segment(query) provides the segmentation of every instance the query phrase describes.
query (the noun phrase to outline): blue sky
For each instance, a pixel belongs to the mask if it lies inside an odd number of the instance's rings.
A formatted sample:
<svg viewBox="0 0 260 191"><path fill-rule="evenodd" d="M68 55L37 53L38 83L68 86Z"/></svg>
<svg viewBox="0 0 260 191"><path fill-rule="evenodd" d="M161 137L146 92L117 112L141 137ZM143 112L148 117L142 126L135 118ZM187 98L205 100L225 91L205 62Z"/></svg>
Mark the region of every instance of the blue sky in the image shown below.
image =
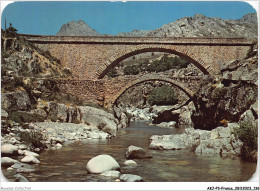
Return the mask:
<svg viewBox="0 0 260 191"><path fill-rule="evenodd" d="M159 28L163 25L174 21L182 17L187 17L199 13L211 17L219 17L225 19L240 19L244 14L256 12L248 3L236 1L225 2L221 1L187 2L170 1L160 2L114 2L46 2L16 2L8 5L4 10L1 16L1 27L4 28L4 21L6 17L8 28L10 21L19 33L49 35L56 35L62 25L70 21L84 20L91 28L102 34L116 34L120 32L129 32L135 29L142 30L150 30Z"/></svg>

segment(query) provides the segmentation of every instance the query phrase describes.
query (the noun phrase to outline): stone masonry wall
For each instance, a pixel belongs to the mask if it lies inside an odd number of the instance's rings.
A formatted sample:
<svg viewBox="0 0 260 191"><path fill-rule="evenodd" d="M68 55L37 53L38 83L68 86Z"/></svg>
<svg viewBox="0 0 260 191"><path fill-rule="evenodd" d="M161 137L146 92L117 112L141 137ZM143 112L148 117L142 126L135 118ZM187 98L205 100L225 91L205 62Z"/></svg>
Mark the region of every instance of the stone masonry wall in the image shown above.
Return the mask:
<svg viewBox="0 0 260 191"><path fill-rule="evenodd" d="M127 57L144 52L150 52L154 51L173 53L188 58L196 65L206 72L212 75L219 74L219 69L221 64L230 61L243 58L251 47L254 40L242 39L225 39L181 38L146 38L112 37L66 37L42 36L30 37L29 35L28 40L34 43L39 47L45 50L49 50L52 55L60 59L65 66L71 68L75 78L84 79L95 79L102 78L106 72L121 60Z"/></svg>

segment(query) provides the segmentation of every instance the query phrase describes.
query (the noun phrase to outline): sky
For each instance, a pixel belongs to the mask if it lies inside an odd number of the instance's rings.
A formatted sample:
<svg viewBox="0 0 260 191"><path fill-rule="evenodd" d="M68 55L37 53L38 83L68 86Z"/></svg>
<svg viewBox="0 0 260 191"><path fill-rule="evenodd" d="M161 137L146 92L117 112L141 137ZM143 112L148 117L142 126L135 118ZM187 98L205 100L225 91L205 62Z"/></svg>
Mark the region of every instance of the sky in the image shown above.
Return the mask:
<svg viewBox="0 0 260 191"><path fill-rule="evenodd" d="M256 12L254 8L246 2L232 1L199 1L201 2L191 1L187 2L183 1L167 1L161 2L157 1L129 2L103 2L84 2L80 1L76 2L65 1L57 2L44 1L42 2L31 1L29 2L15 2L8 5L3 11L1 15L1 26L4 30L6 18L7 28L10 22L19 31L17 33L47 35L55 35L60 29L62 25L74 20L74 21L83 20L93 29L102 34L110 34L114 35L120 32L129 32L135 29L140 30L153 30L183 17L190 17L196 14L202 14L208 17L218 17L224 19L238 19L246 14Z"/></svg>

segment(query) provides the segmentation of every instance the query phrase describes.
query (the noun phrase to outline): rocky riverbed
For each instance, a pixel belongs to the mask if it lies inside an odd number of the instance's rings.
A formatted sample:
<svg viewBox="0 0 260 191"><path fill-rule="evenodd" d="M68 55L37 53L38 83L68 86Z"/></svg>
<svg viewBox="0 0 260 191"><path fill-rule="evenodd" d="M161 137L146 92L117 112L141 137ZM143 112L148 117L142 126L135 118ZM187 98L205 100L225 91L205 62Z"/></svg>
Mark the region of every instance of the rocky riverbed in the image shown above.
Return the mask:
<svg viewBox="0 0 260 191"><path fill-rule="evenodd" d="M229 123L227 127L219 127L215 129L210 131L204 130L196 130L192 128L187 128L183 134L175 135L163 135L161 136L155 135L151 137L151 143L149 147L150 149L167 150L177 150L184 149L192 151L195 151L196 154L216 154L221 156L225 154L231 154L239 156L241 153L241 148L243 144L234 134L235 129L239 128L239 124L235 123Z"/></svg>

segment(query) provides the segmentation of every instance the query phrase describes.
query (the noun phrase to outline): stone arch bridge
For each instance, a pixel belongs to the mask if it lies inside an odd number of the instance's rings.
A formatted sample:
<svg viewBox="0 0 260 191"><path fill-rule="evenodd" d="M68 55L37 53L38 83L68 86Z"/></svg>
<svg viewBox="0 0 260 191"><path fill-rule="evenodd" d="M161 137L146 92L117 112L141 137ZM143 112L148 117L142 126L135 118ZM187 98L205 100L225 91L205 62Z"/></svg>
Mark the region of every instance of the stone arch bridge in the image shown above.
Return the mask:
<svg viewBox="0 0 260 191"><path fill-rule="evenodd" d="M110 107L124 91L134 85L146 81L153 80L166 81L180 88L191 98L198 87L199 78L195 77L187 77L166 79L165 77L155 75L138 76L138 80L136 76L121 76L111 79L106 79L102 78L114 67L121 61L134 55L147 52L164 52L178 55L188 60L201 70L206 75L216 76L221 73L220 69L222 64L235 60L244 58L253 46L255 39L233 38L171 38L149 37L86 37L52 36L30 35L22 35L29 41L33 43L42 50L49 51L51 55L59 59L64 66L70 68L74 78L69 80L60 80L60 86L63 91L77 96L82 99L96 103L101 103L108 107Z"/></svg>

